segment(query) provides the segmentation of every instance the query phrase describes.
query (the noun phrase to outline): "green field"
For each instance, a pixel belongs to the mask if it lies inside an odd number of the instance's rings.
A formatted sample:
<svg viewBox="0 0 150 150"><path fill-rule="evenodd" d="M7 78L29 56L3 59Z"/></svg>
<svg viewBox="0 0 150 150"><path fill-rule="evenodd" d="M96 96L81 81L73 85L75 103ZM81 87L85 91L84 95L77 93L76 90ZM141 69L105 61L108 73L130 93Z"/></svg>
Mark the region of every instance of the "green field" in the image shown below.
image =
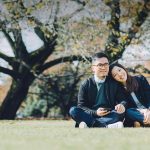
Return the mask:
<svg viewBox="0 0 150 150"><path fill-rule="evenodd" d="M135 128L113 129L100 129L96 128L92 129L93 128L87 129L80 129L74 128L74 121L56 121L50 120L52 121L46 120L30 120L28 121L0 121L0 150L18 150L16 149L25 150L30 150L28 149L37 150L51 150L55 149L64 150L68 149L69 150L103 150L107 149L116 150L129 150L127 149L136 150L142 150L150 148L150 128Z"/></svg>

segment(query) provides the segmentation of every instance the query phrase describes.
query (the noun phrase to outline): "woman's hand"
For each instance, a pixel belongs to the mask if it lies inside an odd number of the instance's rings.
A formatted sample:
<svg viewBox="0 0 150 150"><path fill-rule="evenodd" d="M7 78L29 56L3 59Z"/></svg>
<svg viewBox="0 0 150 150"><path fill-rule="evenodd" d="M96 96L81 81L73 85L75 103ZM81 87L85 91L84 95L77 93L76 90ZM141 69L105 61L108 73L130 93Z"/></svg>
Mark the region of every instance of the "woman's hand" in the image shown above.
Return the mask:
<svg viewBox="0 0 150 150"><path fill-rule="evenodd" d="M147 109L137 109L140 113L144 115L147 111L150 111Z"/></svg>
<svg viewBox="0 0 150 150"><path fill-rule="evenodd" d="M144 124L150 124L150 110L146 109L148 110L144 113L144 122L143 120Z"/></svg>

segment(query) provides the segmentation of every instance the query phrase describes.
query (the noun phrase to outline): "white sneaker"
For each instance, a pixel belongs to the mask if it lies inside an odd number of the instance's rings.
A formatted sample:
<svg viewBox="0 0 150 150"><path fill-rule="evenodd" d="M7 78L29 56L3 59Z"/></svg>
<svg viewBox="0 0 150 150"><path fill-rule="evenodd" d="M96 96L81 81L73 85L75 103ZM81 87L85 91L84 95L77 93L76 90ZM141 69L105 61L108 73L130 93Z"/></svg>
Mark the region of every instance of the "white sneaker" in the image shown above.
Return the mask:
<svg viewBox="0 0 150 150"><path fill-rule="evenodd" d="M79 128L88 128L88 127L86 123L82 121L81 123L80 121Z"/></svg>
<svg viewBox="0 0 150 150"><path fill-rule="evenodd" d="M124 126L123 127L123 122L120 121L112 124L110 124L106 127L108 128L123 128Z"/></svg>

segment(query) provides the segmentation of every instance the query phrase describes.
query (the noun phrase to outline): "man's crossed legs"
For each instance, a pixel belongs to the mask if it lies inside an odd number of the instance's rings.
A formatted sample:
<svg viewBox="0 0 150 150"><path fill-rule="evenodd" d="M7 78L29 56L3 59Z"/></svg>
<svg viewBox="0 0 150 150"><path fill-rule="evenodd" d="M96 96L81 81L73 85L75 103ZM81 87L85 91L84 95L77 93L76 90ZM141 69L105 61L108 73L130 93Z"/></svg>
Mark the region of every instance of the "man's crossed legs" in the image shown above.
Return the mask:
<svg viewBox="0 0 150 150"><path fill-rule="evenodd" d="M81 108L75 106L71 108L69 114L70 112L70 114L72 118L72 119L76 121L76 128L81 122L85 122L88 127L101 127L105 128L110 127L111 129L111 124L115 124L114 123L122 121L124 118L124 113L120 114L118 113L114 110L110 111L110 113L102 117L97 117L93 116L87 112L85 111Z"/></svg>

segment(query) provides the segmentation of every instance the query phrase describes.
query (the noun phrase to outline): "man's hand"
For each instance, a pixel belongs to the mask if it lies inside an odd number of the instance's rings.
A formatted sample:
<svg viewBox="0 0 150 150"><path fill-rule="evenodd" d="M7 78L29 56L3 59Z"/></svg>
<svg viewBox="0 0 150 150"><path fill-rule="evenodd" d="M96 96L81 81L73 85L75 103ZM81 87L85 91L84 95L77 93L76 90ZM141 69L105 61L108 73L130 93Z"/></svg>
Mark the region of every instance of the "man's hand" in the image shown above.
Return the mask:
<svg viewBox="0 0 150 150"><path fill-rule="evenodd" d="M121 104L119 104L115 106L115 110L118 111L116 112L120 114L125 112L125 107Z"/></svg>
<svg viewBox="0 0 150 150"><path fill-rule="evenodd" d="M104 116L110 113L110 111L108 111L103 108L98 108L97 111L97 115L102 117L103 116Z"/></svg>
<svg viewBox="0 0 150 150"><path fill-rule="evenodd" d="M147 111L145 111L144 116L144 122L143 120L144 124L150 124L150 110L147 109Z"/></svg>

